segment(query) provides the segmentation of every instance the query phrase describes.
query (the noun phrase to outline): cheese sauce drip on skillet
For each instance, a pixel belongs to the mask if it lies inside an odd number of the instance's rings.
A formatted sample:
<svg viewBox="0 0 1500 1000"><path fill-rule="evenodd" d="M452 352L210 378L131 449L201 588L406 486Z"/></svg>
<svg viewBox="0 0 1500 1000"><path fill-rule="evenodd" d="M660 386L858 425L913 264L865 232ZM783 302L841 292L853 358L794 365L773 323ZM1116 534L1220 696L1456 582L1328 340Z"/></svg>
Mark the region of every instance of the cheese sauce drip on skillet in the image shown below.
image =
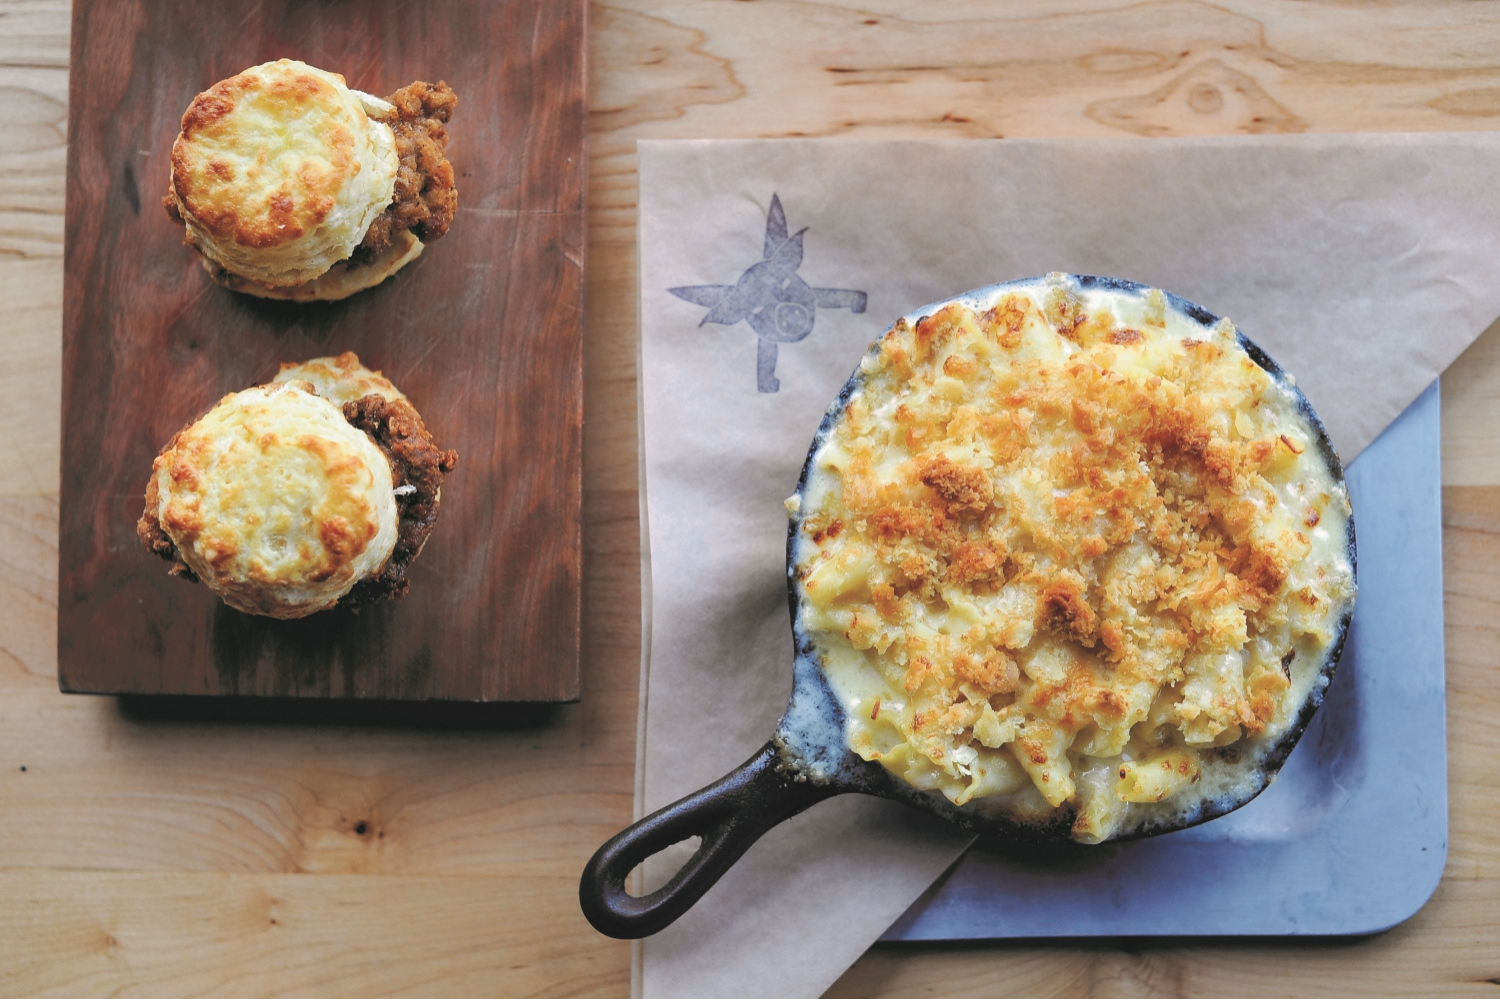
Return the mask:
<svg viewBox="0 0 1500 1000"><path fill-rule="evenodd" d="M846 713L848 746L918 788L941 793L953 802L1042 827L1070 819L1073 839L1095 843L1238 805L1264 785L1267 758L1327 681L1323 668L1354 598L1347 496L1294 392L1251 360L1227 320L1210 330L1170 305L1163 293L1090 288L1056 275L1043 282L1000 288L986 303L960 299L913 324L898 322L862 362L856 387L810 461L805 487L787 504L798 524L793 555L801 602L799 624L816 642L827 676Z"/></svg>

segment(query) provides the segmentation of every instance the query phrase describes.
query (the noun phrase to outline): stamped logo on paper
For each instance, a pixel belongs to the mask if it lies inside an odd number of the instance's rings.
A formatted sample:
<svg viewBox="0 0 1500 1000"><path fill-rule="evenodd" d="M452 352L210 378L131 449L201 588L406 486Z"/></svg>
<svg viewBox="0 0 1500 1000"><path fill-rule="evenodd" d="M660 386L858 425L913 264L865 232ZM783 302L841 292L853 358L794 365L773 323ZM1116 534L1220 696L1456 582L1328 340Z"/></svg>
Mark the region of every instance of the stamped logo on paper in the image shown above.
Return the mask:
<svg viewBox="0 0 1500 1000"><path fill-rule="evenodd" d="M757 365L757 390L762 393L776 393L781 385L775 373L778 344L799 342L813 331L817 308L847 308L856 313L864 313L868 299L865 291L811 287L797 272L803 260L803 238L808 226L789 235L785 212L775 193L768 212L762 260L748 267L734 285L705 285L668 288L673 296L710 309L698 326L710 323L732 326L745 321L758 336Z"/></svg>

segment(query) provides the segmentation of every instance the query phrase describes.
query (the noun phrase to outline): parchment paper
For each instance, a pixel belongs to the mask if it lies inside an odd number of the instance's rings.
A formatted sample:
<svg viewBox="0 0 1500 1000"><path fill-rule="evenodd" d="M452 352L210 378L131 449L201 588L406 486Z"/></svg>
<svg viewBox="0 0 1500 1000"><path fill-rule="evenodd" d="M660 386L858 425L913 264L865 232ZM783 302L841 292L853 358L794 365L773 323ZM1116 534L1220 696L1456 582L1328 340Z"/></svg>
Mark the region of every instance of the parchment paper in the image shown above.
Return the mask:
<svg viewBox="0 0 1500 1000"><path fill-rule="evenodd" d="M784 586L785 498L791 493L820 417L867 347L898 315L971 288L1057 270L1124 277L1163 287L1230 319L1296 376L1348 463L1500 314L1500 133L1155 140L845 141L802 140L643 142L639 145L643 544L647 595L636 813L644 815L718 778L753 753L772 733L791 688L791 641ZM892 804L851 796L824 803L768 834L689 914L637 950L635 990L645 996L792 996L821 994L962 851L969 839L939 822ZM680 853L647 864L648 884L674 871Z"/></svg>

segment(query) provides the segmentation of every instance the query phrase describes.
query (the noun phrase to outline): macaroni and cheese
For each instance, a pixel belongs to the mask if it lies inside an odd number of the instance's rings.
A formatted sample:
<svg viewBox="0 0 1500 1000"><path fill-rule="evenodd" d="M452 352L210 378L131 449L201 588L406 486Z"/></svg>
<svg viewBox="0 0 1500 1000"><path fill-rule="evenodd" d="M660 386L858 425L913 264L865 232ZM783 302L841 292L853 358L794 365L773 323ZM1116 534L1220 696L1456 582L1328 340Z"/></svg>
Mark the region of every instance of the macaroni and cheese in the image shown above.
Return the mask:
<svg viewBox="0 0 1500 1000"><path fill-rule="evenodd" d="M791 499L800 628L814 639L831 686L846 712L848 746L918 788L1031 827L1070 824L1074 840L1096 842L1215 815L1246 801L1261 789L1321 697L1355 594L1351 513L1346 491L1320 427L1289 379L1255 363L1228 320L1208 327L1158 291L1056 275L955 300L913 323L900 321L871 349L814 446L799 494Z"/></svg>

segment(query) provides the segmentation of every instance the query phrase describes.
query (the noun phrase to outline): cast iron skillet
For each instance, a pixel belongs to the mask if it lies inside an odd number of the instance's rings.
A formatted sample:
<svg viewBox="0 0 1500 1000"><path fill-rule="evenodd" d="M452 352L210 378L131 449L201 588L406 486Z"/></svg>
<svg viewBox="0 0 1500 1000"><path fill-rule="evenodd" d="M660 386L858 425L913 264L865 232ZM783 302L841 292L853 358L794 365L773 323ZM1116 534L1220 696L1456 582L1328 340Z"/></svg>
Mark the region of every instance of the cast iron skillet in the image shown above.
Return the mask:
<svg viewBox="0 0 1500 1000"><path fill-rule="evenodd" d="M580 884L580 907L594 927L610 937L633 939L655 934L683 915L768 830L825 799L854 791L896 800L937 815L964 829L1017 842L1071 842L1072 813L1064 808L1047 826L1024 826L1004 816L954 805L940 793L918 790L874 761L865 761L846 746L846 715L823 673L813 639L799 627L800 602L794 560L800 517L793 517L787 534L787 590L795 643L794 690L773 736L755 755L719 781L644 818L603 844L586 866ZM1238 799L1205 801L1176 819L1111 839L1130 840L1186 828L1225 814L1253 799L1276 775L1320 705L1341 653L1353 607L1351 600L1296 720L1266 753L1257 783ZM662 888L640 898L629 895L624 885L631 871L651 855L694 836L702 839L694 854ZM1341 465L1321 422L1303 395L1269 356L1241 334L1238 342L1261 368L1293 393L1336 482L1343 482ZM858 366L822 419L797 485L797 496L803 496L815 454L841 418L847 403L864 379ZM911 324L953 301L985 309L1001 290L1039 284L1034 278L987 287L917 310L905 317ZM1113 277L1075 276L1080 287L1144 295L1149 287ZM1168 306L1210 330L1220 317L1167 292ZM1347 550L1352 567L1356 556L1353 515L1348 520Z"/></svg>

